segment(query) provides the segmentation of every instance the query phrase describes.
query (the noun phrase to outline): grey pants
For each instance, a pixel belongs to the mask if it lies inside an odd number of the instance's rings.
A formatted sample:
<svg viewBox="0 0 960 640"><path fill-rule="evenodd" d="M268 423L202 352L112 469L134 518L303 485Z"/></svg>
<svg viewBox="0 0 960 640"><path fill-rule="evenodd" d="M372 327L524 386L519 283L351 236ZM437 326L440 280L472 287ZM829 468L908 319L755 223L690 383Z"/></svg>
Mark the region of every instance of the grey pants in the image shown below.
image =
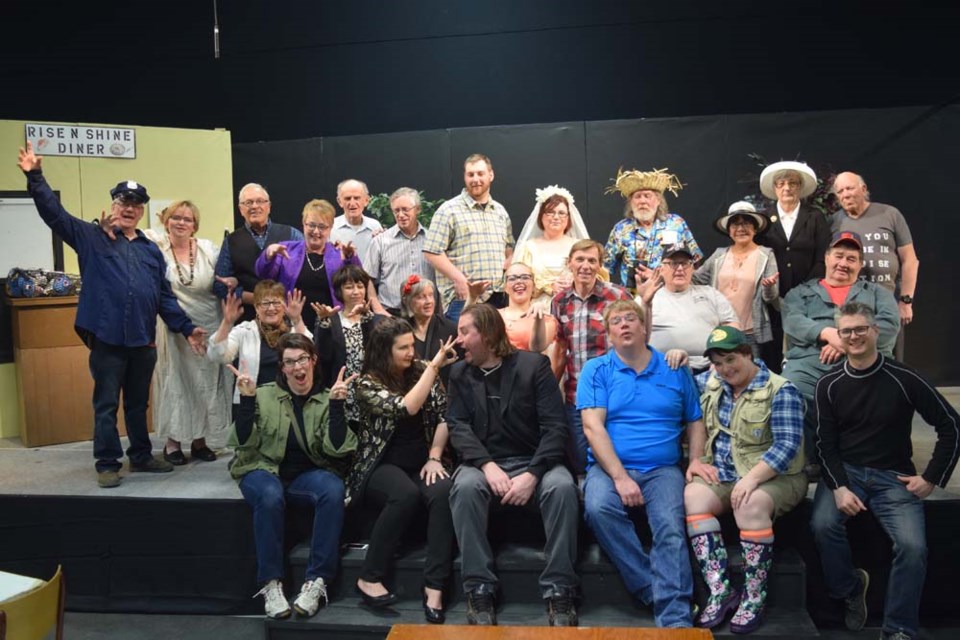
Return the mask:
<svg viewBox="0 0 960 640"><path fill-rule="evenodd" d="M529 502L522 508L537 509L541 513L546 536L545 553L546 565L539 579L541 593L545 598L555 592L566 592L577 588L579 580L575 570L579 516L579 500L576 486L570 472L561 465L557 465L544 474ZM461 552L461 566L464 592L468 592L483 584L496 585L498 581L495 571L494 556L487 535L488 516L491 505L500 508L518 508L499 506L500 497L493 494L482 471L477 468L461 465L454 474L450 500L455 532ZM511 478L524 471L510 472Z"/></svg>

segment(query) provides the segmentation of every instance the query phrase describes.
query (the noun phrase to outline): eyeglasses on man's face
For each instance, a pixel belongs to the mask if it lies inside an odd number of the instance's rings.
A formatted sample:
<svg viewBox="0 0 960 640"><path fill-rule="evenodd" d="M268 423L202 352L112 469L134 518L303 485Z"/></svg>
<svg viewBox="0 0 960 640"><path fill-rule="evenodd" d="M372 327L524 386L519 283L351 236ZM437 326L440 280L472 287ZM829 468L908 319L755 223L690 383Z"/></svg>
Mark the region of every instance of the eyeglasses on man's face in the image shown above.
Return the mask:
<svg viewBox="0 0 960 640"><path fill-rule="evenodd" d="M310 361L312 357L308 354L304 354L299 357L295 359L289 358L285 358L282 360L282 364L285 369L291 370L297 367L307 365Z"/></svg>
<svg viewBox="0 0 960 640"><path fill-rule="evenodd" d="M609 321L610 326L619 326L620 324L627 323L639 322L639 316L634 313L625 314L611 317Z"/></svg>
<svg viewBox="0 0 960 640"><path fill-rule="evenodd" d="M862 325L858 326L838 329L838 333L841 338L847 339L853 336L862 337L868 333L871 327L870 325Z"/></svg>
<svg viewBox="0 0 960 640"><path fill-rule="evenodd" d="M661 263L669 268L676 270L683 269L689 269L692 265L692 261L688 260L663 260Z"/></svg>
<svg viewBox="0 0 960 640"><path fill-rule="evenodd" d="M248 208L255 206L264 206L270 202L270 200L261 198L259 199L252 199L244 200L239 202L240 206Z"/></svg>

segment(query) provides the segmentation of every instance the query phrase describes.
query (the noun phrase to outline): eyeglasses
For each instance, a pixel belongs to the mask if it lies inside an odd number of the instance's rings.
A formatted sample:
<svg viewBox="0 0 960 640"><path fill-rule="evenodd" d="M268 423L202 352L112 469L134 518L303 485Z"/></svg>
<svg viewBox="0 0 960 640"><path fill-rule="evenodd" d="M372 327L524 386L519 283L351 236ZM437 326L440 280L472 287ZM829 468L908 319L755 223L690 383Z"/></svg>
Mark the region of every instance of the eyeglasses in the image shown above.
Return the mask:
<svg viewBox="0 0 960 640"><path fill-rule="evenodd" d="M786 180L788 179L783 179L775 182L774 184L775 188L781 188L785 186L789 186L795 188L800 186L800 182L796 180L792 179Z"/></svg>
<svg viewBox="0 0 960 640"><path fill-rule="evenodd" d="M674 260L663 260L662 264L674 270L685 269L691 268L692 264L692 261L688 260L672 261Z"/></svg>
<svg viewBox="0 0 960 640"><path fill-rule="evenodd" d="M551 211L543 213L543 217L547 217L566 218L570 216L568 212L559 211Z"/></svg>
<svg viewBox="0 0 960 640"><path fill-rule="evenodd" d="M631 313L613 317L609 319L609 324L612 326L617 326L625 322L630 323L635 322L639 322L639 317L636 313Z"/></svg>
<svg viewBox="0 0 960 640"><path fill-rule="evenodd" d="M173 215L168 218L169 221L179 223L183 222L184 223L189 223L194 224L194 217L189 217Z"/></svg>
<svg viewBox="0 0 960 640"><path fill-rule="evenodd" d="M254 205L262 207L270 203L270 199L255 199L257 200L247 199L249 200L239 201L239 205L248 208L254 206Z"/></svg>
<svg viewBox="0 0 960 640"><path fill-rule="evenodd" d="M262 309L277 308L281 308L283 305L283 301L272 300L270 301L262 301L256 305L257 307Z"/></svg>
<svg viewBox="0 0 960 640"><path fill-rule="evenodd" d="M533 277L529 274L514 274L512 275L507 275L505 278L505 282L510 283L521 281L532 281Z"/></svg>
<svg viewBox="0 0 960 640"><path fill-rule="evenodd" d="M407 214L417 210L417 207L399 207L391 209L394 214Z"/></svg>
<svg viewBox="0 0 960 640"><path fill-rule="evenodd" d="M286 369L293 369L299 366L304 366L311 360L311 356L307 354L302 354L299 358L293 359L282 359L282 366Z"/></svg>
<svg viewBox="0 0 960 640"><path fill-rule="evenodd" d="M316 223L304 223L304 227L309 231L313 231L317 230L322 231L326 231L332 228L328 225Z"/></svg>
<svg viewBox="0 0 960 640"><path fill-rule="evenodd" d="M753 227L755 222L748 220L740 219L738 220L734 220L729 223L729 227Z"/></svg>
<svg viewBox="0 0 960 640"><path fill-rule="evenodd" d="M862 337L866 335L871 327L870 325L863 325L859 326L839 329L838 333L841 338L847 339L853 336Z"/></svg>

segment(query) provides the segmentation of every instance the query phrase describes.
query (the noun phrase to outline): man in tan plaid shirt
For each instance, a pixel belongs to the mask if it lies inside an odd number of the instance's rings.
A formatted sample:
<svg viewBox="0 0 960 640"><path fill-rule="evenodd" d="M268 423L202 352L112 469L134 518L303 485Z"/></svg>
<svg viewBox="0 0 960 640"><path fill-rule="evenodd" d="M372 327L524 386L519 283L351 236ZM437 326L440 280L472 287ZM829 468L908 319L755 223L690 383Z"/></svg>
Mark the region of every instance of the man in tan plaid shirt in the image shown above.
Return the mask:
<svg viewBox="0 0 960 640"><path fill-rule="evenodd" d="M464 189L460 195L445 202L437 211L432 220L423 251L427 260L432 264L437 273L439 290L447 317L456 322L468 293L469 283L484 280L489 281L496 292L502 291L503 273L509 264L515 242L510 218L504 207L490 197L490 187L494 177L492 162L483 154L473 154L466 159L464 165Z"/></svg>

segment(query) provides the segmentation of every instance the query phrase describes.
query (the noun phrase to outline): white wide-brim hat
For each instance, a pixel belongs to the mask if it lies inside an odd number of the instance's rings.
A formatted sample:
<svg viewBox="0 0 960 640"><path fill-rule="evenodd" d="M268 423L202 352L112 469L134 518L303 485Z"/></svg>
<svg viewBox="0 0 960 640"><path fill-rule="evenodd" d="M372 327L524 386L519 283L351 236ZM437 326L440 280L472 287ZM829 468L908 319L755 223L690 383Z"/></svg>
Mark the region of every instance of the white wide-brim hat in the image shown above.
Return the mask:
<svg viewBox="0 0 960 640"><path fill-rule="evenodd" d="M802 182L799 197L802 199L807 197L815 191L817 186L817 178L815 172L806 164L802 162L792 161L780 161L768 166L762 171L759 182L760 189L763 195L772 200L777 200L773 182L774 177L779 171L788 170L796 171L801 176Z"/></svg>
<svg viewBox="0 0 960 640"><path fill-rule="evenodd" d="M757 228L757 235L765 231L769 224L769 220L765 215L758 213L753 205L745 201L739 201L730 205L726 212L720 215L714 222L714 226L717 231L724 235L729 235L728 229L730 220L737 216L742 216L751 218L756 222Z"/></svg>

